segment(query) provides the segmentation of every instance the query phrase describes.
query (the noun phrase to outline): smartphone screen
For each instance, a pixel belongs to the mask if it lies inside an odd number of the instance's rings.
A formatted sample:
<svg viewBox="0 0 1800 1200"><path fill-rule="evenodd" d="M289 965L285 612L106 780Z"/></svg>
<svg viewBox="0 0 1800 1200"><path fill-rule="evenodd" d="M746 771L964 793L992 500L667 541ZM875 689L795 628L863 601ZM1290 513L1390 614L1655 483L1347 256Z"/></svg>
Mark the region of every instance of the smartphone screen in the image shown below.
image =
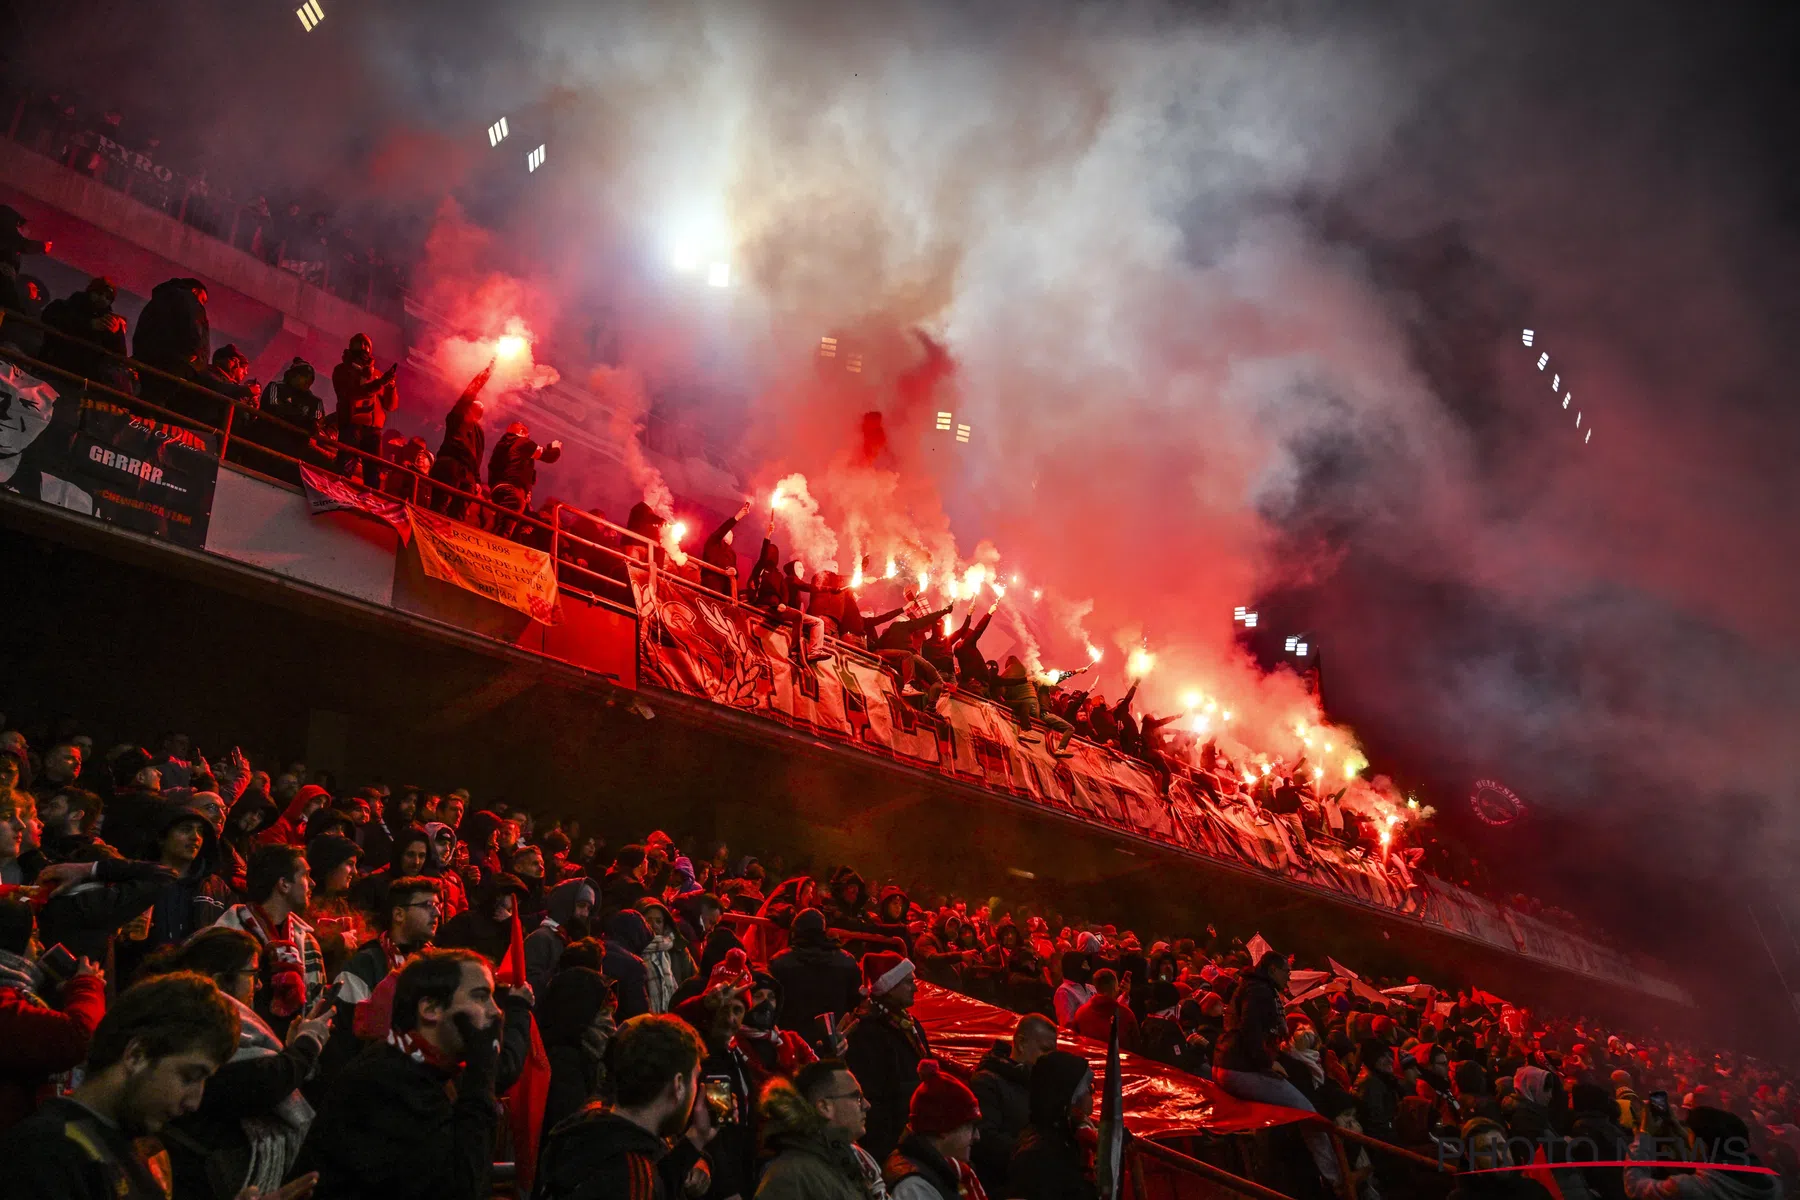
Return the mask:
<svg viewBox="0 0 1800 1200"><path fill-rule="evenodd" d="M715 1123L729 1122L735 1118L735 1100L730 1079L725 1076L707 1076L703 1083L703 1093Z"/></svg>

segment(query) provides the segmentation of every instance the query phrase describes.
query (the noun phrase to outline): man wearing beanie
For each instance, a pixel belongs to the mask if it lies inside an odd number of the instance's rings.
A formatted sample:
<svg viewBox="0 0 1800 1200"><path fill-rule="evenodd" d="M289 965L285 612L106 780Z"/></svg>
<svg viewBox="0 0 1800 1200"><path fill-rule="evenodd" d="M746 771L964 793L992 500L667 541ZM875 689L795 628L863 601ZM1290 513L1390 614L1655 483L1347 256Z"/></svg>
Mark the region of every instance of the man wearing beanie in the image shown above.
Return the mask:
<svg viewBox="0 0 1800 1200"><path fill-rule="evenodd" d="M909 1014L916 992L915 968L911 960L890 952L872 952L862 959L866 999L849 1018L845 1030L847 1063L863 1087L871 1107L863 1147L879 1161L884 1160L899 1141L914 1090L918 1086L920 1061L931 1056L924 1028Z"/></svg>
<svg viewBox="0 0 1800 1200"><path fill-rule="evenodd" d="M975 1094L959 1080L943 1071L935 1059L924 1060L918 1066L919 1084L910 1098L908 1124L897 1148L884 1160L883 1175L891 1200L986 1200L984 1191L968 1160L981 1113Z"/></svg>

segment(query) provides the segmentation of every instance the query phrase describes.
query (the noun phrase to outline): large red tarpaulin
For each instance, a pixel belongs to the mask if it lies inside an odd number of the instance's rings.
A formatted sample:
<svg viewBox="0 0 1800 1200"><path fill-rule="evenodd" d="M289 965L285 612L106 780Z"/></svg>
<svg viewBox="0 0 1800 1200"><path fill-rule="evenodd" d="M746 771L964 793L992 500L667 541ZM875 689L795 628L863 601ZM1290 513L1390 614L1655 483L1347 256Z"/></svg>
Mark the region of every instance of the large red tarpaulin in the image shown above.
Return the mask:
<svg viewBox="0 0 1800 1200"><path fill-rule="evenodd" d="M1132 1135L1148 1138L1199 1133L1228 1134L1248 1133L1305 1119L1308 1115L1298 1110L1239 1100L1226 1094L1214 1084L1141 1055L1121 1054L1125 1127ZM1010 1040L1020 1015L921 981L912 1013L925 1027L934 1054L972 1070L997 1040ZM1097 1081L1106 1066L1106 1044L1060 1032L1058 1048L1085 1056L1095 1066Z"/></svg>

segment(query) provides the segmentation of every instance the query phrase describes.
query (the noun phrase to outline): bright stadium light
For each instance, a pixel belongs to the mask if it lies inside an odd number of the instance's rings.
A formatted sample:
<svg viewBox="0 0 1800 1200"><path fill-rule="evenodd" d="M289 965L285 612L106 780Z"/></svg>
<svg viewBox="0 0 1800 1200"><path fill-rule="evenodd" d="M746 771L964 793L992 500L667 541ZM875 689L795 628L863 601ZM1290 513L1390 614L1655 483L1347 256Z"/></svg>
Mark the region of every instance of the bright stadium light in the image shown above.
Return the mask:
<svg viewBox="0 0 1800 1200"><path fill-rule="evenodd" d="M819 346L819 358L835 358L837 354L837 338L828 336L821 336Z"/></svg>
<svg viewBox="0 0 1800 1200"><path fill-rule="evenodd" d="M509 134L507 119L503 117L487 128L491 147L497 147L500 142L506 139Z"/></svg>
<svg viewBox="0 0 1800 1200"><path fill-rule="evenodd" d="M1548 363L1550 357L1547 351L1542 353L1537 361L1537 366L1540 371L1544 370Z"/></svg>
<svg viewBox="0 0 1800 1200"><path fill-rule="evenodd" d="M958 424L956 431L956 441L960 443L966 443L970 441L971 426L966 424Z"/></svg>
<svg viewBox="0 0 1800 1200"><path fill-rule="evenodd" d="M707 278L708 285L715 288L729 288L731 275L729 263L714 260L709 266Z"/></svg>
<svg viewBox="0 0 1800 1200"><path fill-rule="evenodd" d="M1285 640L1284 647L1285 651L1291 653L1295 651L1298 640L1296 636L1289 635Z"/></svg>
<svg viewBox="0 0 1800 1200"><path fill-rule="evenodd" d="M1523 346L1530 347L1533 345L1535 334L1534 330L1530 329L1525 329L1522 333Z"/></svg>
<svg viewBox="0 0 1800 1200"><path fill-rule="evenodd" d="M863 365L863 359L861 354L851 354L846 358L845 369L851 373L861 373Z"/></svg>
<svg viewBox="0 0 1800 1200"><path fill-rule="evenodd" d="M1302 641L1297 643L1294 650L1295 654L1299 657L1306 657L1309 653L1309 643Z"/></svg>
<svg viewBox="0 0 1800 1200"><path fill-rule="evenodd" d="M546 146L541 145L528 154L528 173L533 173L544 164L546 157Z"/></svg>
<svg viewBox="0 0 1800 1200"><path fill-rule="evenodd" d="M324 14L317 0L307 0L296 11L297 16L305 31L311 32L323 19Z"/></svg>
<svg viewBox="0 0 1800 1200"><path fill-rule="evenodd" d="M953 416L952 412L939 411L936 415L936 431L951 431Z"/></svg>
<svg viewBox="0 0 1800 1200"><path fill-rule="evenodd" d="M1245 606L1236 606L1234 609L1234 621L1240 622L1244 620L1248 611Z"/></svg>
<svg viewBox="0 0 1800 1200"><path fill-rule="evenodd" d="M1246 614L1244 622L1246 628L1256 628L1258 624L1259 614L1253 611Z"/></svg>
<svg viewBox="0 0 1800 1200"><path fill-rule="evenodd" d="M1591 441L1592 431L1591 425L1584 438L1584 445Z"/></svg>

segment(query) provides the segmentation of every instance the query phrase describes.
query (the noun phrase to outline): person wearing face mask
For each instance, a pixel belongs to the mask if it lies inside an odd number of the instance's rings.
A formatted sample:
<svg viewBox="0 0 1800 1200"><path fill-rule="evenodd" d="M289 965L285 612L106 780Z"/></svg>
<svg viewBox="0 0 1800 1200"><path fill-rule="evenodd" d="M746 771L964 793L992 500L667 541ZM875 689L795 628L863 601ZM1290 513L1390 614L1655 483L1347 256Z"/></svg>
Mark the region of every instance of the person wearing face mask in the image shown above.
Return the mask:
<svg viewBox="0 0 1800 1200"><path fill-rule="evenodd" d="M238 1011L212 980L186 971L150 980L125 990L97 1026L91 1041L81 1084L65 1097L52 1098L0 1139L0 1197L4 1200L165 1200L167 1194L134 1139L162 1132L175 1118L199 1109L207 1080L239 1049Z"/></svg>
<svg viewBox="0 0 1800 1200"><path fill-rule="evenodd" d="M380 459L382 432L389 414L397 408L398 397L395 383L398 363L394 363L382 374L375 371L372 340L360 332L350 340L339 363L332 370L332 386L337 399L336 418L341 450L337 465L338 472L353 480L361 479L369 488L380 489L381 473L374 460Z"/></svg>
<svg viewBox="0 0 1800 1200"><path fill-rule="evenodd" d="M817 1056L799 1033L778 1027L777 1020L782 1001L782 989L775 977L766 971L753 971L748 1011L736 1036L736 1043L749 1060L755 1091L759 1094L768 1080L777 1077L791 1079L805 1066L817 1061Z"/></svg>

